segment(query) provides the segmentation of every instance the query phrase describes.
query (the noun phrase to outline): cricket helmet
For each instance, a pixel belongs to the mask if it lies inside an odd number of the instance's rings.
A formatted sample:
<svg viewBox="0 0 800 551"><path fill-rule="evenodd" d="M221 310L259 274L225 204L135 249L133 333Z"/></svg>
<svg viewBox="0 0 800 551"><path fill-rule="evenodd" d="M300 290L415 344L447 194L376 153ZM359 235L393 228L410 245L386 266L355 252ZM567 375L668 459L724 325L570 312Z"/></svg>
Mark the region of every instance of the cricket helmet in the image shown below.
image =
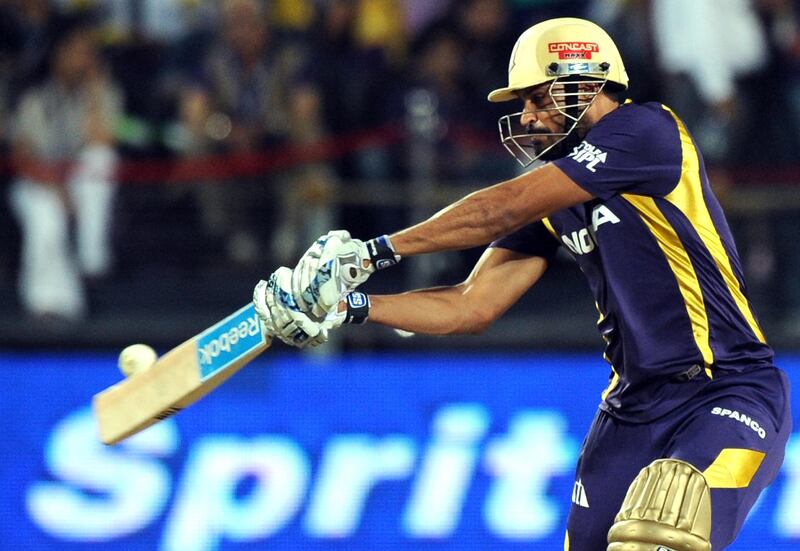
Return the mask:
<svg viewBox="0 0 800 551"><path fill-rule="evenodd" d="M554 135L562 137L558 143L562 142L576 127L595 97L607 83L614 83L616 88L628 89L628 77L620 54L612 39L601 27L589 21L576 18L556 18L539 23L526 30L518 39L511 53L508 71L509 79L508 86L494 90L487 96L490 102L501 102L519 99L521 91L550 82L549 92L554 105L550 110L557 111L566 117L565 132ZM540 134L528 132L519 132L513 128L513 117L523 113L517 113L500 118L501 142L524 167L546 154L545 150L532 155L526 149L532 146L524 144L522 138L531 138ZM593 93L587 94L579 89L580 84L600 82L601 86ZM547 150L553 149L557 144L552 144Z"/></svg>
<svg viewBox="0 0 800 551"><path fill-rule="evenodd" d="M607 80L628 88L628 77L620 54L612 39L601 27L589 21L576 18L556 18L539 23L526 30L518 39L512 51L508 67L509 82L508 86L494 90L487 96L490 102L500 102L518 99L517 92L546 82L562 75L585 75ZM605 63L609 64L605 72L600 66Z"/></svg>

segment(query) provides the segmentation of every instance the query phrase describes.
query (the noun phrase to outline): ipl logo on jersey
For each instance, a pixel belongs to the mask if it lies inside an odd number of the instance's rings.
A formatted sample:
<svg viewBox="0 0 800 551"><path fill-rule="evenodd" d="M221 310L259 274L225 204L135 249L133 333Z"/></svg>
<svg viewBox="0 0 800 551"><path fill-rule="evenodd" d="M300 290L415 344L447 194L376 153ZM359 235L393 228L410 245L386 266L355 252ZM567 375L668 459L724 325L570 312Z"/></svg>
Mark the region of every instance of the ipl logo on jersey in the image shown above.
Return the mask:
<svg viewBox="0 0 800 551"><path fill-rule="evenodd" d="M596 172L596 168L598 164L607 162L607 153L594 146L588 142L585 141L574 147L572 152L568 154L568 158L572 158L578 163L586 163L585 168L592 172Z"/></svg>

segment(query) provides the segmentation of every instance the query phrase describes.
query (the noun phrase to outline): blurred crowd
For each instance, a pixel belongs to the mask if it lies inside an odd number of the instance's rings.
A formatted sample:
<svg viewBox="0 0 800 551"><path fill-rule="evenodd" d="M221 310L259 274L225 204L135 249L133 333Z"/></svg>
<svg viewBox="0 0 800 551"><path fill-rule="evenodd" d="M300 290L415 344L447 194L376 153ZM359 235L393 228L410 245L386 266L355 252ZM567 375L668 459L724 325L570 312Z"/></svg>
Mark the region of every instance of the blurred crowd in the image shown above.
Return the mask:
<svg viewBox="0 0 800 551"><path fill-rule="evenodd" d="M761 169L766 180L776 167L799 167L800 121L800 2L793 0L0 0L0 148L2 152L0 227L0 285L14 281L21 310L33 316L78 319L87 315L87 287L113 276L135 245L130 239L166 241L176 234L186 241L176 247L195 254L202 250L235 265L272 267L291 262L314 237L330 228L345 226L361 237L409 223L405 210L392 207L350 205L341 192L347 184L387 183L402 197L411 179L441 186L478 182L483 185L514 175L517 168L497 141L497 118L513 109L486 102L486 93L506 82L508 57L518 33L534 23L555 16L582 16L602 24L619 44L631 78L633 100L666 102L682 117L699 142L721 190L741 183L741 167ZM134 189L145 181L157 189L156 216L147 231L134 228L129 211L137 206ZM774 235L798 235L795 212L775 220ZM796 237L774 255L797 273ZM800 322L800 297L795 283L780 293ZM178 220L172 220L176 203L187 208ZM188 163L203 170L181 171Z"/></svg>

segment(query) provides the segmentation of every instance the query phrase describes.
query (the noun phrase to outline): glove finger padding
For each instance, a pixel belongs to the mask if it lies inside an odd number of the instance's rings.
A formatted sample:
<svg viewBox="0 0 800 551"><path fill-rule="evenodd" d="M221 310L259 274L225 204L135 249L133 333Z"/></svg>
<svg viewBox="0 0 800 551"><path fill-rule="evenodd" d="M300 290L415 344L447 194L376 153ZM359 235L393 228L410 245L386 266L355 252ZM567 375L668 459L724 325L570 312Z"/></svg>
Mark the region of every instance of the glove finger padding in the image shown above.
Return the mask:
<svg viewBox="0 0 800 551"><path fill-rule="evenodd" d="M268 281L264 280L260 280L254 289L253 296L253 305L262 323L263 332L269 336L274 336L277 332L275 325L266 300Z"/></svg>
<svg viewBox="0 0 800 551"><path fill-rule="evenodd" d="M320 267L329 260L331 251L335 251L341 244L350 240L350 234L345 230L335 230L318 238L312 246L304 253L292 273L291 288L298 307L305 312L310 312L312 304L303 293L310 285Z"/></svg>
<svg viewBox="0 0 800 551"><path fill-rule="evenodd" d="M356 239L339 244L337 249L329 254L330 259L320 266L312 280L302 293L304 302L311 305L311 314L320 319L324 318L328 312L332 311L345 296L359 285L365 282L374 269L368 262L369 256L364 242Z"/></svg>
<svg viewBox="0 0 800 551"><path fill-rule="evenodd" d="M275 331L275 335L286 344L302 348L306 346L315 346L327 341L327 329L300 311L291 293L291 287L292 271L286 267L281 267L272 274L265 288L265 299Z"/></svg>

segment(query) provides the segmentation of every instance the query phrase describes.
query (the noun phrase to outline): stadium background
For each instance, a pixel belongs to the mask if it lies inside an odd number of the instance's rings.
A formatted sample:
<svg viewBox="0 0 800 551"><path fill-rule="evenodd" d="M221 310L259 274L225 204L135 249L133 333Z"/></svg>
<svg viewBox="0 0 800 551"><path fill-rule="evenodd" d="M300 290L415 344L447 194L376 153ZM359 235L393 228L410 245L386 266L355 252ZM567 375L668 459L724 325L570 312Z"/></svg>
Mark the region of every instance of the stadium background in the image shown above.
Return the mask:
<svg viewBox="0 0 800 551"><path fill-rule="evenodd" d="M255 282L281 264L291 264L316 235L339 226L364 239L419 220L467 192L515 174L516 166L497 141L496 118L507 111L485 103L485 93L505 79L508 53L518 32L541 19L561 15L589 17L605 25L618 42L633 79L632 98L666 102L682 115L704 150L739 246L754 306L781 363L795 382L800 378L800 224L798 6L793 0L741 0L757 16L744 22L762 33L767 56L744 73L731 72L738 96L710 99L687 75L663 62L670 44L655 39L669 9L714 8L714 0L510 0L274 0L270 2L155 0L2 0L0 4L0 398L0 549L539 549L560 549L577 450L607 380L592 300L577 268L564 256L505 317L481 336L407 339L381 327L345 328L325 347L303 354L279 345L194 408L119 448L103 449L94 442L87 406L93 393L118 380L116 352L131 342L149 342L162 353L247 302ZM14 156L18 100L48 77L48 64L64 34L79 23L95 30L102 68L125 97L123 113L112 127L118 158L109 232L114 260L106 271L82 278L80 290L88 308L77 316L31 310L18 292L24 236L9 199L19 173ZM282 89L259 98L278 119L248 126L248 98L234 98L227 111L220 87L241 75L210 72L212 55L232 51L225 9L250 10L268 31L252 29L261 63L291 54L298 59ZM800 540L800 441L795 430L781 476L763 498L733 550L794 549ZM461 281L481 250L407 261L367 283L366 290L380 293ZM202 143L191 142L193 100L207 99ZM712 26L724 35L729 20L718 12ZM44 167L71 163L65 158L40 160ZM679 40L697 41L687 25Z"/></svg>

